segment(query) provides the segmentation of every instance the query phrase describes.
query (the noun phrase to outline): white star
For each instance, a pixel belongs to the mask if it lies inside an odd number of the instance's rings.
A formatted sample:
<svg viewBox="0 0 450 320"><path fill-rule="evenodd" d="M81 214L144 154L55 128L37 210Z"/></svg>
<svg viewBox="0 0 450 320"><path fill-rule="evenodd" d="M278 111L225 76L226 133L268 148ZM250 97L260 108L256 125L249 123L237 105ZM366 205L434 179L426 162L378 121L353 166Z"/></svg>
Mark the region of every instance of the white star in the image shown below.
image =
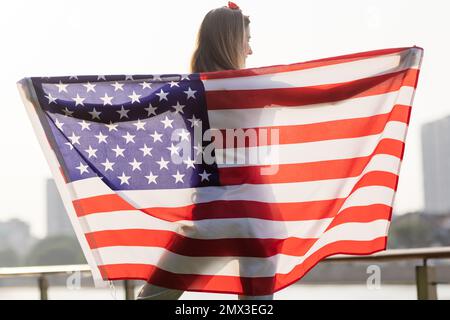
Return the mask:
<svg viewBox="0 0 450 320"><path fill-rule="evenodd" d="M80 170L80 174L81 176L84 172L88 173L88 169L87 171L88 166L87 165L83 165L80 161L80 165L77 167L75 168L79 170Z"/></svg>
<svg viewBox="0 0 450 320"><path fill-rule="evenodd" d="M195 169L194 162L195 164L195 161L189 158L188 159L183 161L187 166L187 170L189 167L193 167L191 168Z"/></svg>
<svg viewBox="0 0 450 320"><path fill-rule="evenodd" d="M133 162L129 162L129 164L133 167L132 170L133 171L137 170L136 169L140 171L141 171L140 165L141 167L142 163L143 162L136 162L138 161L134 158Z"/></svg>
<svg viewBox="0 0 450 320"><path fill-rule="evenodd" d="M185 91L183 92L187 94L187 100L192 97L192 98L196 99L195 94L198 91L193 90L189 87L188 91Z"/></svg>
<svg viewBox="0 0 450 320"><path fill-rule="evenodd" d="M113 165L116 163L111 162L110 163L108 159L106 159L106 162L101 163L104 167L105 165L105 172L109 170L114 171L113 169Z"/></svg>
<svg viewBox="0 0 450 320"><path fill-rule="evenodd" d="M112 102L111 102L114 97L113 96L109 97L106 92L104 96L105 97L100 97L100 98L103 102L103 104L104 106L108 104L111 105L112 105Z"/></svg>
<svg viewBox="0 0 450 320"><path fill-rule="evenodd" d="M181 78L181 80L189 80L191 79L187 76L189 75L182 75Z"/></svg>
<svg viewBox="0 0 450 320"><path fill-rule="evenodd" d="M74 112L75 111L71 111L67 109L67 106L63 111L66 117L67 116L71 116Z"/></svg>
<svg viewBox="0 0 450 320"><path fill-rule="evenodd" d="M135 135L131 135L128 131L127 134L123 136L122 137L126 139L126 143L127 145L130 141L131 142L135 143L134 139L135 137Z"/></svg>
<svg viewBox="0 0 450 320"><path fill-rule="evenodd" d="M164 100L168 101L167 96L169 93L170 92L165 92L161 89L160 93L155 94L158 95L160 98L159 102L160 101Z"/></svg>
<svg viewBox="0 0 450 320"><path fill-rule="evenodd" d="M118 176L118 177L121 181L120 185L124 184L124 183L128 185L129 185L129 184L128 180L132 177L128 176L126 176L124 172L123 172L121 176Z"/></svg>
<svg viewBox="0 0 450 320"><path fill-rule="evenodd" d="M55 125L61 130L63 130L62 128L64 124L65 123L59 122L59 121L56 117L55 121Z"/></svg>
<svg viewBox="0 0 450 320"><path fill-rule="evenodd" d="M101 79L105 80L106 80L106 79L104 75L98 75L97 80L103 80Z"/></svg>
<svg viewBox="0 0 450 320"><path fill-rule="evenodd" d="M122 105L121 110L117 111L120 115L120 119L122 119L124 117L129 118L127 114L130 110L123 109L125 108Z"/></svg>
<svg viewBox="0 0 450 320"><path fill-rule="evenodd" d="M73 150L73 145L69 142L64 143L69 146L70 150Z"/></svg>
<svg viewBox="0 0 450 320"><path fill-rule="evenodd" d="M147 155L152 156L151 152L152 150L152 148L148 148L145 143L144 146L145 147L138 149L141 150L143 153L143 157L145 157Z"/></svg>
<svg viewBox="0 0 450 320"><path fill-rule="evenodd" d="M171 107L175 109L175 113L182 113L184 114L183 108L187 107L184 105L180 105L180 104L178 101L176 106L173 106Z"/></svg>
<svg viewBox="0 0 450 320"><path fill-rule="evenodd" d="M89 154L88 156L89 160L91 157L97 158L96 154L97 150L98 149L93 149L90 144L88 149L85 149L85 151Z"/></svg>
<svg viewBox="0 0 450 320"><path fill-rule="evenodd" d="M152 114L156 116L156 112L155 112L157 109L157 107L153 107L152 104L151 105L150 103L148 108L143 108L148 111L148 116L152 115Z"/></svg>
<svg viewBox="0 0 450 320"><path fill-rule="evenodd" d="M114 131L118 131L117 128L118 124L113 124L111 120L110 123L111 124L105 124L106 128L107 126L109 130L109 132Z"/></svg>
<svg viewBox="0 0 450 320"><path fill-rule="evenodd" d="M138 132L140 129L145 130L145 128L144 127L146 123L145 122L141 122L139 118L138 121L138 122L132 124L136 126Z"/></svg>
<svg viewBox="0 0 450 320"><path fill-rule="evenodd" d="M98 140L98 142L99 144L103 142L107 144L107 140L106 139L108 136L102 134L101 130L98 135L95 135L95 136Z"/></svg>
<svg viewBox="0 0 450 320"><path fill-rule="evenodd" d="M89 130L90 130L90 125L92 125L84 120L81 122L77 122L81 125L81 129L82 131L86 129Z"/></svg>
<svg viewBox="0 0 450 320"><path fill-rule="evenodd" d="M54 84L58 87L58 91L59 93L63 91L67 93L67 89L66 89L68 85L69 84L63 84L60 80L59 84Z"/></svg>
<svg viewBox="0 0 450 320"><path fill-rule="evenodd" d="M161 79L160 75L154 75L153 77L153 81L161 81Z"/></svg>
<svg viewBox="0 0 450 320"><path fill-rule="evenodd" d="M171 157L174 154L180 155L178 153L178 147L174 146L173 142L171 145L171 147L167 147L165 148L171 151Z"/></svg>
<svg viewBox="0 0 450 320"><path fill-rule="evenodd" d="M49 102L49 104L53 103L57 104L56 103L57 98L53 97L50 93L44 97L48 98Z"/></svg>
<svg viewBox="0 0 450 320"><path fill-rule="evenodd" d="M201 177L201 181L203 182L205 180L209 181L209 177L211 174L206 172L206 170L203 170L205 171L201 174L198 175Z"/></svg>
<svg viewBox="0 0 450 320"><path fill-rule="evenodd" d="M81 105L84 106L83 100L84 102L85 98L80 97L78 93L77 92L77 96L75 98L71 98L75 101L75 106Z"/></svg>
<svg viewBox="0 0 450 320"><path fill-rule="evenodd" d="M95 110L97 109L93 108L93 111L87 113L91 114L92 118L93 119L97 118L97 119L101 120L100 119L99 115L102 113Z"/></svg>
<svg viewBox="0 0 450 320"><path fill-rule="evenodd" d="M133 75L126 75L125 78L125 80L134 80L133 77Z"/></svg>
<svg viewBox="0 0 450 320"><path fill-rule="evenodd" d="M173 81L170 82L170 87L173 88L171 87L175 86L179 87L178 83Z"/></svg>
<svg viewBox="0 0 450 320"><path fill-rule="evenodd" d="M179 135L181 137L181 141L185 140L188 141L189 141L189 137L190 133L187 130L183 129Z"/></svg>
<svg viewBox="0 0 450 320"><path fill-rule="evenodd" d="M196 116L194 114L193 117L187 120L191 122L191 127L198 126L199 126L199 125L201 122L201 120L194 117Z"/></svg>
<svg viewBox="0 0 450 320"><path fill-rule="evenodd" d="M140 99L141 95L136 94L134 90L133 89L133 94L128 96L128 97L132 99L132 103L136 102L140 103L139 97Z"/></svg>
<svg viewBox="0 0 450 320"><path fill-rule="evenodd" d="M169 120L167 116L166 115L165 120L161 120L161 121L164 125L164 129L168 128L169 127L173 128L172 123L175 120Z"/></svg>
<svg viewBox="0 0 450 320"><path fill-rule="evenodd" d="M140 83L140 86L141 84L143 91L146 87L147 88L151 89L151 84L144 81L145 82Z"/></svg>
<svg viewBox="0 0 450 320"><path fill-rule="evenodd" d="M83 86L85 86L87 90L87 93L91 91L96 92L95 90L95 86L97 85L93 84L90 84L90 82L87 82L87 84L83 84Z"/></svg>
<svg viewBox="0 0 450 320"><path fill-rule="evenodd" d="M155 143L157 140L161 142L162 142L161 136L162 138L163 134L160 134L155 131L154 134L149 135L152 136L154 140Z"/></svg>
<svg viewBox="0 0 450 320"><path fill-rule="evenodd" d="M176 179L175 183L181 182L184 183L183 178L185 176L184 174L180 174L178 170L177 169L177 174L175 175L171 175Z"/></svg>
<svg viewBox="0 0 450 320"><path fill-rule="evenodd" d="M116 89L113 91L117 92L115 91L120 90L122 91L124 90L123 88L124 84L120 84L116 81L114 84L110 84Z"/></svg>
<svg viewBox="0 0 450 320"><path fill-rule="evenodd" d="M198 156L199 155L203 152L203 147L201 143L198 143L197 146L192 147L195 148L193 149L197 151L196 155Z"/></svg>
<svg viewBox="0 0 450 320"><path fill-rule="evenodd" d="M73 132L71 137L67 137L71 140L72 145L75 144L80 144L79 140L80 138L80 136L76 136L74 132Z"/></svg>
<svg viewBox="0 0 450 320"><path fill-rule="evenodd" d="M78 76L74 75L70 76L69 75L69 79L74 79L78 80Z"/></svg>
<svg viewBox="0 0 450 320"><path fill-rule="evenodd" d="M117 145L115 149L111 149L116 153L116 159L119 155L120 156L124 157L123 151L124 153L125 149L122 149Z"/></svg>
<svg viewBox="0 0 450 320"><path fill-rule="evenodd" d="M167 163L168 165L169 161L165 161L163 158L162 156L160 161L156 161L156 164L157 162L160 166L160 170L162 170L164 168L168 170Z"/></svg>
<svg viewBox="0 0 450 320"><path fill-rule="evenodd" d="M148 180L148 184L154 183L157 184L156 179L159 176L157 175L153 175L153 174L151 171L149 176L145 176Z"/></svg>

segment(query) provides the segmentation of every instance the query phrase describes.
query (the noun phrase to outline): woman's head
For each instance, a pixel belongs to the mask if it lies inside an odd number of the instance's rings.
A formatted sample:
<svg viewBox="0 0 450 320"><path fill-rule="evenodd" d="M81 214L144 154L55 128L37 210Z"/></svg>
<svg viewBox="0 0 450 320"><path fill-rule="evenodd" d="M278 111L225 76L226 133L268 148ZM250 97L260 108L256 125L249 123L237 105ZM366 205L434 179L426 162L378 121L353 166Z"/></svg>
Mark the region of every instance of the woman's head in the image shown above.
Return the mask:
<svg viewBox="0 0 450 320"><path fill-rule="evenodd" d="M242 11L237 8L233 9L229 7L221 7L210 11L205 17L200 27L197 37L197 42L195 50L191 59L191 73L240 69L245 68L246 57L253 53L249 44L250 36L250 20L248 16L243 15Z"/></svg>

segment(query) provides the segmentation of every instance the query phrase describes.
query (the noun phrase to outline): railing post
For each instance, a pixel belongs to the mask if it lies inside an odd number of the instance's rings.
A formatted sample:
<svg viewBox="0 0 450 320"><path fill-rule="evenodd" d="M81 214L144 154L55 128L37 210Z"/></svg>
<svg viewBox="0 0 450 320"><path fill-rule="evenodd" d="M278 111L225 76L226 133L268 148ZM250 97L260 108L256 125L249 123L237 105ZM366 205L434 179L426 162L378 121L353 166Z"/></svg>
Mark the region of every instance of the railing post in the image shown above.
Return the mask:
<svg viewBox="0 0 450 320"><path fill-rule="evenodd" d="M133 300L135 299L134 290L134 284L132 280L124 280L125 299L126 300Z"/></svg>
<svg viewBox="0 0 450 320"><path fill-rule="evenodd" d="M425 258L423 266L416 266L416 276L417 296L418 300L437 300L437 292L435 272L435 268L433 267L427 266L427 262Z"/></svg>
<svg viewBox="0 0 450 320"><path fill-rule="evenodd" d="M41 275L38 279L38 283L40 294L40 300L48 300L48 288L49 286L47 278L46 279L45 275Z"/></svg>

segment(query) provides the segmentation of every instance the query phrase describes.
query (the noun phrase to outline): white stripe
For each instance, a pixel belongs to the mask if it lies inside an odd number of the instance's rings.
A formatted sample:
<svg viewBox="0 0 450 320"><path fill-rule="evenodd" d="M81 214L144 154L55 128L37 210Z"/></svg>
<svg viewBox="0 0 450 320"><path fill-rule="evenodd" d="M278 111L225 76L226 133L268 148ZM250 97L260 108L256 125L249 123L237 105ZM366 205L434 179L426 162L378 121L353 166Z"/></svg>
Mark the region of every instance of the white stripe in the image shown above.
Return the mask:
<svg viewBox="0 0 450 320"><path fill-rule="evenodd" d="M328 244L338 241L352 240L357 241L369 241L381 237L386 236L389 224L388 220L378 220L367 223L348 223L339 225L326 232L322 236L313 246L306 255L300 257L282 254L278 254L268 258L238 257L190 257L177 254L165 249L156 247L132 247L128 246L106 247L93 250L101 257L104 265L115 264L138 264L155 265L164 270L179 274L188 274L234 276L255 277L264 277L273 276L277 273L286 274L293 270L296 266L302 263L307 257L311 256L314 252Z"/></svg>
<svg viewBox="0 0 450 320"><path fill-rule="evenodd" d="M419 50L413 49L408 49L401 52L353 61L301 70L251 76L220 79L203 80L206 91L229 90L249 90L279 88L304 87L340 83L397 72L411 68L417 69L419 66L419 59L415 58L420 55Z"/></svg>
<svg viewBox="0 0 450 320"><path fill-rule="evenodd" d="M264 108L217 110L209 110L208 115L211 128L219 129L236 128L251 128L281 126L311 124L332 121L368 117L391 112L395 104L410 105L415 88L407 86L402 86L398 91L377 95L347 99L331 103L324 103L294 107L270 106Z"/></svg>
<svg viewBox="0 0 450 320"><path fill-rule="evenodd" d="M215 159L219 168L252 166L257 165L262 165L266 166L270 165L285 164L303 163L344 159L348 159L367 156L372 154L380 140L387 138L403 141L407 128L407 124L397 121L389 121L381 133L362 137L330 140L325 140L293 144L269 145L250 147L221 149L217 147L215 149ZM219 146L215 140L214 144Z"/></svg>

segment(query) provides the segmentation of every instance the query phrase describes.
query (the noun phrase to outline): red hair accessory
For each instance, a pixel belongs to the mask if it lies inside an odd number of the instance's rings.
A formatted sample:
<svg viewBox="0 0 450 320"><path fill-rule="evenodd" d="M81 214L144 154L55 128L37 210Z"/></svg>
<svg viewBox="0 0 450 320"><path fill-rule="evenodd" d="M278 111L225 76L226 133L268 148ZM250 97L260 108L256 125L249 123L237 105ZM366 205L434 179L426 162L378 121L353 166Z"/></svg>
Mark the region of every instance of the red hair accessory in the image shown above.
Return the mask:
<svg viewBox="0 0 450 320"><path fill-rule="evenodd" d="M229 1L228 3L228 7L231 9L236 10L240 10L239 6L233 2Z"/></svg>

